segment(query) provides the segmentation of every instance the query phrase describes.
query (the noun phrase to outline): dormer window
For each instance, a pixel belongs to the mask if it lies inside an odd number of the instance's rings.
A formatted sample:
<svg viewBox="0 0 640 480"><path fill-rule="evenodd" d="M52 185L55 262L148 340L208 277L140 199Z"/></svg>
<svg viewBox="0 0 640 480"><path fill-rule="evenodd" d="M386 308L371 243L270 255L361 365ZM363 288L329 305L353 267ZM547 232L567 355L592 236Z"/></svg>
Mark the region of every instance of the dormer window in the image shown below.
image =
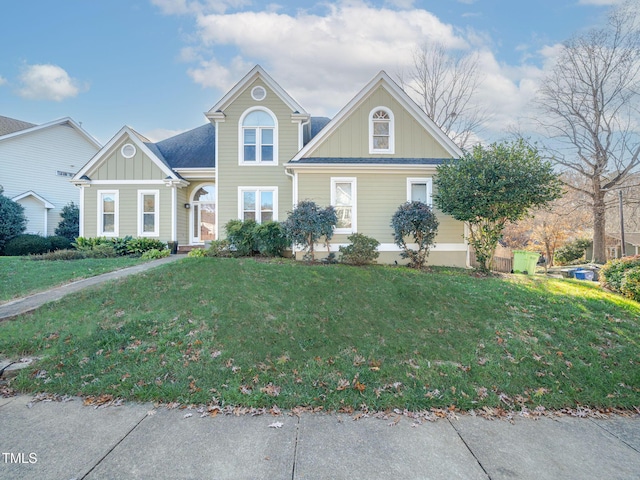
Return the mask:
<svg viewBox="0 0 640 480"><path fill-rule="evenodd" d="M394 129L393 114L389 109L382 107L377 107L371 111L369 119L369 150L371 154L394 154Z"/></svg>
<svg viewBox="0 0 640 480"><path fill-rule="evenodd" d="M269 111L265 109L254 109L246 113L241 120L240 127L240 154L239 163L245 165L255 165L259 164L272 165L277 164L277 123L274 115Z"/></svg>

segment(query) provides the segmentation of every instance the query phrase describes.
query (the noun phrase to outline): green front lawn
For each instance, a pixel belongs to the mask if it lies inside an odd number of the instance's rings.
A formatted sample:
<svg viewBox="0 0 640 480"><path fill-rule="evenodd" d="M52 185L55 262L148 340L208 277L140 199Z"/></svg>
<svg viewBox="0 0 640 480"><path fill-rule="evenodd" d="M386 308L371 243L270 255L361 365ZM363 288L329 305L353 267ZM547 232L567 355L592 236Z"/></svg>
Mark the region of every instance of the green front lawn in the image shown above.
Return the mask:
<svg viewBox="0 0 640 480"><path fill-rule="evenodd" d="M123 257L114 258L49 261L35 261L25 257L6 257L0 256L0 303L5 302L17 297L22 297L76 280L97 275L137 264L143 261L139 258Z"/></svg>
<svg viewBox="0 0 640 480"><path fill-rule="evenodd" d="M14 358L32 354L44 358L13 381L12 386L22 390L88 395L106 394L135 400L232 405L293 407L300 405L335 409L399 407L414 410L452 406L465 410L485 406L562 408L579 406L629 408L640 405L640 304L601 291L594 283L521 276L483 279L457 269L437 269L426 273L395 267L309 266L288 261L262 262L251 259L190 258L101 288L77 294L18 319L0 324L0 354Z"/></svg>

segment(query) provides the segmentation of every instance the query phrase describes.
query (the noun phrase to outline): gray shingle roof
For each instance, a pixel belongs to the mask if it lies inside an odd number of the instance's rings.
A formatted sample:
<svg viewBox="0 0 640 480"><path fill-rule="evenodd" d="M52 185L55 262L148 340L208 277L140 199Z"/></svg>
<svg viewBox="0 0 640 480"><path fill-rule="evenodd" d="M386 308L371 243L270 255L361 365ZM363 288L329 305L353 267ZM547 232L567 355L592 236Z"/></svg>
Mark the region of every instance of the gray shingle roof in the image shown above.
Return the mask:
<svg viewBox="0 0 640 480"><path fill-rule="evenodd" d="M146 146L172 169L181 168L213 168L216 166L215 149L215 130L211 122L204 125L161 141L156 143L145 143Z"/></svg>
<svg viewBox="0 0 640 480"><path fill-rule="evenodd" d="M37 125L31 123L3 116L0 116L0 136L6 135L30 128L31 128Z"/></svg>
<svg viewBox="0 0 640 480"><path fill-rule="evenodd" d="M292 164L389 164L412 165L439 165L451 159L437 158L404 158L382 157L376 157L372 158L368 157L359 157L355 158L347 157L314 157L310 158L302 158L296 161L289 162Z"/></svg>

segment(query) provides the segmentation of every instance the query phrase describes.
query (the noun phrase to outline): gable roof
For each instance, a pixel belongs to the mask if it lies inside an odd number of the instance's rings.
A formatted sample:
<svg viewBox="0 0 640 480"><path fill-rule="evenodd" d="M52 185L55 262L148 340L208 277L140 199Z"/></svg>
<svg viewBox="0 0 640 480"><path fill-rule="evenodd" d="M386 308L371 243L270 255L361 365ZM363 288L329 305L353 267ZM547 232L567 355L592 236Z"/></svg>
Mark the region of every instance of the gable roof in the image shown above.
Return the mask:
<svg viewBox="0 0 640 480"><path fill-rule="evenodd" d="M32 190L23 193L19 195L13 197L12 200L17 202L18 201L28 197L32 197L38 201L43 204L44 208L51 209L55 208L55 206L44 198L36 193Z"/></svg>
<svg viewBox="0 0 640 480"><path fill-rule="evenodd" d="M0 137L6 135L23 130L36 126L36 125L31 123L3 116L0 116Z"/></svg>
<svg viewBox="0 0 640 480"><path fill-rule="evenodd" d="M52 127L63 125L67 125L75 130L90 143L100 150L101 144L72 119L68 117L61 118L41 125L28 124L28 123L6 117L0 117L0 119L7 119L4 122L5 126L16 128L20 125L25 126L25 128L20 128L4 135L0 136L0 141L2 141L20 136L26 135ZM4 121L0 120L0 126Z"/></svg>
<svg viewBox="0 0 640 480"><path fill-rule="evenodd" d="M291 165L298 163L320 145L323 140L339 127L360 104L380 85L384 86L387 91L411 114L427 132L433 136L452 157L457 158L463 155L462 151L426 114L389 76L386 72L380 71L344 108L311 140L299 151L289 163ZM388 157L386 163L395 163L398 159Z"/></svg>
<svg viewBox="0 0 640 480"><path fill-rule="evenodd" d="M215 129L211 123L203 125L156 143L145 143L145 145L168 165L171 169L182 168L215 168L216 164L215 139Z"/></svg>
<svg viewBox="0 0 640 480"><path fill-rule="evenodd" d="M180 177L171 168L162 155L158 156L157 151L152 151L147 144L152 143L146 138L128 126L124 126L116 135L81 168L72 179L71 181L86 180L87 172L102 162L112 153L115 146L123 137L128 136L130 140L138 148L168 176L171 180L180 180Z"/></svg>
<svg viewBox="0 0 640 480"><path fill-rule="evenodd" d="M204 114L209 118L214 118L225 110L245 89L249 85L259 78L271 89L275 92L284 103L291 109L294 114L298 114L302 117L309 115L300 104L293 99L260 65L257 65L250 71L207 112Z"/></svg>

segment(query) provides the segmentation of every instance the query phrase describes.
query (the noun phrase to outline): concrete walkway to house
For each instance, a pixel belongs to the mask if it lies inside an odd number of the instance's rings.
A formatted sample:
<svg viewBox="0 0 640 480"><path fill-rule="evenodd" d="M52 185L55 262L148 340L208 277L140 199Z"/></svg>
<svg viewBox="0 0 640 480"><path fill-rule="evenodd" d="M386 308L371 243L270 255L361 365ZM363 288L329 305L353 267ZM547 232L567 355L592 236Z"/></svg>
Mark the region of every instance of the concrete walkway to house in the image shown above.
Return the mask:
<svg viewBox="0 0 640 480"><path fill-rule="evenodd" d="M505 420L488 420L467 415L418 425L406 417L395 419L362 418L356 421L349 415L321 414L242 416L222 415L202 417L194 410L155 408L150 404L131 403L103 408L83 406L81 398L66 402L38 402L31 405L31 396L0 398L0 478L5 479L211 479L465 479L555 479L640 479L640 417L580 418L516 418L513 424Z"/></svg>
<svg viewBox="0 0 640 480"><path fill-rule="evenodd" d="M58 300L67 295L94 285L98 285L111 280L115 280L152 269L164 264L169 263L185 258L185 255L172 255L161 259L154 260L134 266L79 280L28 296L20 298L1 304L0 305L0 321L14 317L34 310L47 303Z"/></svg>

